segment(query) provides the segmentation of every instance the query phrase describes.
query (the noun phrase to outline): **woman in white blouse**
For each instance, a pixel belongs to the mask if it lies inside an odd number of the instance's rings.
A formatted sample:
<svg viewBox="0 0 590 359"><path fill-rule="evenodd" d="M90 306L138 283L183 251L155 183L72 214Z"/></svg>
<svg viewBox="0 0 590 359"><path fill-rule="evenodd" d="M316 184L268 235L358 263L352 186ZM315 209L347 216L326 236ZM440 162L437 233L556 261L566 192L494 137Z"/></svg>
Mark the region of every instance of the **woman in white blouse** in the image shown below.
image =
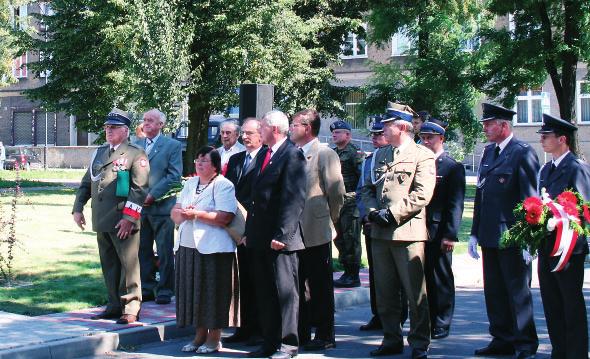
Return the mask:
<svg viewBox="0 0 590 359"><path fill-rule="evenodd" d="M187 180L176 205L172 210L171 217L179 227L178 240L175 244L176 258L175 284L176 294L176 311L177 325L181 327L193 325L197 328L194 340L182 348L183 352L211 353L219 351L221 347L220 337L222 328L239 326L239 296L238 273L236 255L236 245L224 227L231 222L237 209L237 205L233 184L221 175L221 157L213 147L207 146L200 149L197 153L195 161L197 176Z"/></svg>

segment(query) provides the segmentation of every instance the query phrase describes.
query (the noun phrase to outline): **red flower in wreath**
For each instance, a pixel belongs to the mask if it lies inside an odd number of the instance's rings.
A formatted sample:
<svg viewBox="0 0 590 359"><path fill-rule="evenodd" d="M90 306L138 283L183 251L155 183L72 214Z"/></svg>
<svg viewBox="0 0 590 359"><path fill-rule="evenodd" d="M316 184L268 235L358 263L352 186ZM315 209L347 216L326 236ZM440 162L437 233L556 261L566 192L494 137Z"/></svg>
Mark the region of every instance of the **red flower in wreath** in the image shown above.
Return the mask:
<svg viewBox="0 0 590 359"><path fill-rule="evenodd" d="M586 222L590 224L590 210L588 206L587 205L583 205L583 215Z"/></svg>
<svg viewBox="0 0 590 359"><path fill-rule="evenodd" d="M542 207L543 204L541 199L538 197L527 197L523 202L523 208L528 212L531 208L536 207Z"/></svg>
<svg viewBox="0 0 590 359"><path fill-rule="evenodd" d="M578 218L578 210L576 204L575 204L571 202L565 202L565 204L562 204L564 211L569 215Z"/></svg>
<svg viewBox="0 0 590 359"><path fill-rule="evenodd" d="M526 212L525 219L528 223L532 225L536 225L540 223L542 214L543 213L543 209L542 205L531 205L527 211Z"/></svg>
<svg viewBox="0 0 590 359"><path fill-rule="evenodd" d="M556 200L560 205L565 206L567 202L568 203L572 203L573 205L577 205L577 198L575 194L573 192L569 191L565 191L558 195L558 196Z"/></svg>

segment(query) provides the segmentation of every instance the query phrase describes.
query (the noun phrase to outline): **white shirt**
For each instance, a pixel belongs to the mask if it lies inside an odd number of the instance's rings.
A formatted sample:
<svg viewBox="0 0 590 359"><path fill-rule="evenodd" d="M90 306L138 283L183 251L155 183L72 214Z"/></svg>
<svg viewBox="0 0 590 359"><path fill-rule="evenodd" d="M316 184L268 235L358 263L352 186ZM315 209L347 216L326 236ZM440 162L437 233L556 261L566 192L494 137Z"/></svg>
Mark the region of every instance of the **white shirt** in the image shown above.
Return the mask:
<svg viewBox="0 0 590 359"><path fill-rule="evenodd" d="M228 162L230 157L235 154L246 150L245 146L238 142L237 142L229 149L225 149L224 145L216 149L218 150L218 151L221 156L221 167L225 166Z"/></svg>
<svg viewBox="0 0 590 359"><path fill-rule="evenodd" d="M501 148L499 153L501 153L508 144L513 137L513 133L511 133L508 137L499 144L496 145Z"/></svg>
<svg viewBox="0 0 590 359"><path fill-rule="evenodd" d="M444 149L442 149L436 153L435 154L435 160L439 158L444 152Z"/></svg>
<svg viewBox="0 0 590 359"><path fill-rule="evenodd" d="M552 161L556 168L557 167L558 167L560 163L570 152L569 150L556 159L552 159L554 160Z"/></svg>
<svg viewBox="0 0 590 359"><path fill-rule="evenodd" d="M259 152L262 147L262 146L255 149L250 152L248 152L246 156L249 154L251 158L251 161L256 157L258 152ZM246 150L247 152L247 149Z"/></svg>
<svg viewBox="0 0 590 359"><path fill-rule="evenodd" d="M284 137L284 138L280 140L271 147L272 152L271 153L271 159L274 155L285 141L287 140L287 137Z"/></svg>
<svg viewBox="0 0 590 359"><path fill-rule="evenodd" d="M145 151L148 155L150 153L157 140L160 138L161 133L159 133L152 139L146 138L145 144Z"/></svg>
<svg viewBox="0 0 590 359"><path fill-rule="evenodd" d="M320 141L316 138L314 138L314 139L310 141L301 147L302 151L303 151L304 155L307 155L308 151L310 150L312 146L315 142Z"/></svg>
<svg viewBox="0 0 590 359"><path fill-rule="evenodd" d="M186 181L177 202L184 208L192 206L197 210L216 211L230 212L235 214L237 210L237 201L235 197L235 191L232 182L219 174L214 181L199 195L195 194L199 181L199 177L193 177ZM173 250L177 251L180 246L191 248L195 248L202 254L206 254L232 252L236 251L236 245L224 228L204 223L198 220L188 220L181 223L178 232L178 237Z"/></svg>

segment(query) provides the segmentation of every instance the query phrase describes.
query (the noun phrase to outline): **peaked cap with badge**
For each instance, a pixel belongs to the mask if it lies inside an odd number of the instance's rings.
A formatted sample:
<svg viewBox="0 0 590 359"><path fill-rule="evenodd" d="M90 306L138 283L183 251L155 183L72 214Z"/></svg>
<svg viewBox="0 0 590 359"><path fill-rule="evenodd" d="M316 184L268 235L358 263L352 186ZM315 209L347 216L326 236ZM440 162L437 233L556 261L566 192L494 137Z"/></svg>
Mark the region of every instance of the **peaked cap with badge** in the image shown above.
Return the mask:
<svg viewBox="0 0 590 359"><path fill-rule="evenodd" d="M432 118L421 125L420 130L420 134L429 134L440 135L444 136L446 132L446 130L447 124L444 122L440 120L433 118Z"/></svg>
<svg viewBox="0 0 590 359"><path fill-rule="evenodd" d="M389 101L387 105L386 115L384 117L382 121L383 122L395 121L400 119L408 122L412 122L412 120L416 114L416 113L410 106L402 104Z"/></svg>
<svg viewBox="0 0 590 359"><path fill-rule="evenodd" d="M508 109L501 106L488 103L483 103L482 105L483 113L482 118L479 122L483 122L491 120L499 120L512 121L514 115L516 115L516 112Z"/></svg>
<svg viewBox="0 0 590 359"><path fill-rule="evenodd" d="M573 124L565 120L543 113L543 124L541 128L536 132L541 134L548 133L556 133L554 132L563 133L572 133L577 131L577 127Z"/></svg>

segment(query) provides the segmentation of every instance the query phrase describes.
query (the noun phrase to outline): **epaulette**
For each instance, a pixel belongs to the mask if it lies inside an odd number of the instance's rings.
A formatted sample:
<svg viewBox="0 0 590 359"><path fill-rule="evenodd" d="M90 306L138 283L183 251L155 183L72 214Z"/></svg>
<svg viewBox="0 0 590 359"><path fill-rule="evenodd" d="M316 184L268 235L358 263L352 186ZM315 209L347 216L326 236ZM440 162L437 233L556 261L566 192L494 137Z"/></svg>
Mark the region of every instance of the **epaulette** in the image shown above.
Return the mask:
<svg viewBox="0 0 590 359"><path fill-rule="evenodd" d="M140 146L134 143L128 143L128 146L133 147L137 149L143 150L144 149Z"/></svg>
<svg viewBox="0 0 590 359"><path fill-rule="evenodd" d="M522 147L525 148L531 147L530 146L527 142L523 142L521 141L517 143Z"/></svg>
<svg viewBox="0 0 590 359"><path fill-rule="evenodd" d="M588 163L579 158L577 158L574 160L581 164L586 164Z"/></svg>

